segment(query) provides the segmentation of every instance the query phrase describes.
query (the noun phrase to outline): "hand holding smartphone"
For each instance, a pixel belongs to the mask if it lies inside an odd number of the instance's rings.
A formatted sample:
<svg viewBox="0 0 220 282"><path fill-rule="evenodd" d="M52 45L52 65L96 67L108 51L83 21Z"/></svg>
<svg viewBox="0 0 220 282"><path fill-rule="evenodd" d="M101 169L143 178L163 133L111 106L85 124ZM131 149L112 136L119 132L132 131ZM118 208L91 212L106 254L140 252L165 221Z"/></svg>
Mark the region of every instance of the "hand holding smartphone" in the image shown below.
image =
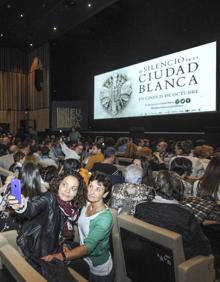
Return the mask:
<svg viewBox="0 0 220 282"><path fill-rule="evenodd" d="M19 179L15 178L14 177L11 181L11 195L15 197L18 202L18 204L21 204L21 183Z"/></svg>

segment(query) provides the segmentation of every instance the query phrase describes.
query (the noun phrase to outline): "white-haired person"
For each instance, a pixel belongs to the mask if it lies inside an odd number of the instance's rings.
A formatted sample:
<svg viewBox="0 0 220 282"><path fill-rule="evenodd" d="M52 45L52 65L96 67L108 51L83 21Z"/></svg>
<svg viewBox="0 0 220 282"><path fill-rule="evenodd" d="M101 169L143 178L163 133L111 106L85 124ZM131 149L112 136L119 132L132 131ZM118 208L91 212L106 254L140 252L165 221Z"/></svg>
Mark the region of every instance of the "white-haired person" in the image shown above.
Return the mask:
<svg viewBox="0 0 220 282"><path fill-rule="evenodd" d="M142 168L141 167L134 164L130 164L132 165L127 166L125 172L125 183L119 184L115 184L112 189L112 194L108 204L112 208L116 209L119 213L125 212L131 215L133 215L134 214L136 205L141 202L147 199L148 191L152 189L152 187L141 183L142 181L143 173L144 173Z"/></svg>

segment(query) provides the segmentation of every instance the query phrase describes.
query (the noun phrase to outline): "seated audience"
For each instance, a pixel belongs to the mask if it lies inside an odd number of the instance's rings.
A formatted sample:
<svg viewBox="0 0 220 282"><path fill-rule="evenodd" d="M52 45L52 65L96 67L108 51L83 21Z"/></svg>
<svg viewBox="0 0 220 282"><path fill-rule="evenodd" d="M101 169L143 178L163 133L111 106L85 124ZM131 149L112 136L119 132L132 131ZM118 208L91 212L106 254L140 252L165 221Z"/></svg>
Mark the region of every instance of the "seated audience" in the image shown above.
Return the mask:
<svg viewBox="0 0 220 282"><path fill-rule="evenodd" d="M48 147L47 146L43 146L41 149L41 158L39 159L39 163L42 167L53 166L57 168L58 168L58 166L56 162L57 161L55 161L49 157L49 153L50 151Z"/></svg>
<svg viewBox="0 0 220 282"><path fill-rule="evenodd" d="M202 197L207 196L211 197L217 201L219 201L220 199L220 156L216 156L212 158L207 167L204 174L201 179L195 182L193 188L193 195L195 196Z"/></svg>
<svg viewBox="0 0 220 282"><path fill-rule="evenodd" d="M116 151L113 147L109 147L105 149L104 154L104 158L103 162L98 162L94 164L92 170L91 168L90 172L99 171L109 175L110 178L113 185L118 183L122 183L124 182L124 178L121 174L121 173L113 163L114 163Z"/></svg>
<svg viewBox="0 0 220 282"><path fill-rule="evenodd" d="M122 137L118 139L115 145L115 147L119 154L121 154L125 153L128 139L126 137Z"/></svg>
<svg viewBox="0 0 220 282"><path fill-rule="evenodd" d="M152 150L150 148L146 147L141 147L143 148L138 149L136 153L136 157L137 156L141 157L142 156L146 158L150 161L152 158Z"/></svg>
<svg viewBox="0 0 220 282"><path fill-rule="evenodd" d="M184 187L184 197L187 197L192 196L192 192L193 187L192 184L186 179L191 175L192 169L192 164L191 160L188 159L183 157L176 157L172 162L170 167L170 171L174 172L176 174L172 176L180 177L178 178L181 180Z"/></svg>
<svg viewBox="0 0 220 282"><path fill-rule="evenodd" d="M165 160L168 156L167 150L166 152L168 146L167 142L163 141L159 141L156 146L156 150L153 154L151 160L151 164L153 172L154 171L163 170L161 169L166 169L166 165Z"/></svg>
<svg viewBox="0 0 220 282"><path fill-rule="evenodd" d="M137 145L135 144L131 141L129 141L126 146L126 149L124 155L126 158L134 158L136 156L137 152Z"/></svg>
<svg viewBox="0 0 220 282"><path fill-rule="evenodd" d="M146 222L178 233L182 235L185 258L188 259L199 255L203 255L207 256L212 254L210 243L202 231L198 221L193 214L186 208L179 204L179 203L183 198L184 189L181 181L172 177L172 173L168 171L160 171L155 181L155 191L152 190L152 197L147 200L147 201L136 206L135 217Z"/></svg>
<svg viewBox="0 0 220 282"><path fill-rule="evenodd" d="M102 162L104 159L104 155L102 151L103 149L103 145L100 143L94 143L92 146L91 151L91 155L88 157L87 162L85 167L87 170L91 170L92 169L94 164L98 162Z"/></svg>
<svg viewBox="0 0 220 282"><path fill-rule="evenodd" d="M204 168L201 161L197 158L192 156L192 150L193 148L191 140L186 140L182 141L178 141L176 144L175 149L176 156L175 156L170 160L169 167L170 168L172 161L177 157L184 157L191 160L192 162L192 171L191 175L190 175L192 179L197 179L201 177L204 173Z"/></svg>
<svg viewBox="0 0 220 282"><path fill-rule="evenodd" d="M152 175L151 165L147 158L143 156L136 156L133 161L133 165L134 164L142 168L143 170L143 174L141 182L143 184L145 184L149 186L154 186L153 173Z"/></svg>
<svg viewBox="0 0 220 282"><path fill-rule="evenodd" d="M194 156L198 158L199 158L199 159L203 165L204 169L206 169L212 156L213 156L214 150L212 146L204 145L200 146L196 146L193 151Z"/></svg>
<svg viewBox="0 0 220 282"><path fill-rule="evenodd" d="M83 168L81 164L78 160L69 158L70 159L66 159L63 164L63 168L61 169L60 174L69 175L70 175L74 172L79 172L79 173L82 177L86 185L88 185L89 179L91 175L91 173L89 173L87 169Z"/></svg>
<svg viewBox="0 0 220 282"><path fill-rule="evenodd" d="M16 145L13 145L9 146L9 150L8 150L6 145L2 144L1 146L2 156L0 156L0 167L4 168L5 169L9 170L9 168L13 165L14 161L13 154L14 156L14 154L17 150L18 149Z"/></svg>
<svg viewBox="0 0 220 282"><path fill-rule="evenodd" d="M109 207L116 209L118 213L125 212L129 214L133 215L135 211L135 206L139 203L147 199L149 195L149 191L153 188L141 183L143 175L143 169L136 165L132 164L128 166L127 166L125 170L125 183L119 184L114 185L112 189L112 193L111 197L109 201Z"/></svg>
<svg viewBox="0 0 220 282"><path fill-rule="evenodd" d="M60 140L60 144L62 151L65 156L65 159L71 158L73 159L80 160L80 154L82 153L83 149L83 145L81 144L75 144L71 147L73 148L69 148L64 141L62 137Z"/></svg>
<svg viewBox="0 0 220 282"><path fill-rule="evenodd" d="M96 162L93 166L91 170L90 170L91 172L98 171L105 173L109 175L115 174L117 171L117 167L113 165L115 158L116 151L113 147L109 147L105 149L104 154L104 160L101 162Z"/></svg>
<svg viewBox="0 0 220 282"><path fill-rule="evenodd" d="M58 176L58 169L54 166L49 166L47 167L40 167L39 169L41 177L41 192L45 192L49 190L50 186L50 182L55 178Z"/></svg>
<svg viewBox="0 0 220 282"><path fill-rule="evenodd" d="M18 175L19 175L20 172L22 168L23 164L25 160L25 154L21 152L16 152L13 156L14 160L14 164L9 168L9 170Z"/></svg>

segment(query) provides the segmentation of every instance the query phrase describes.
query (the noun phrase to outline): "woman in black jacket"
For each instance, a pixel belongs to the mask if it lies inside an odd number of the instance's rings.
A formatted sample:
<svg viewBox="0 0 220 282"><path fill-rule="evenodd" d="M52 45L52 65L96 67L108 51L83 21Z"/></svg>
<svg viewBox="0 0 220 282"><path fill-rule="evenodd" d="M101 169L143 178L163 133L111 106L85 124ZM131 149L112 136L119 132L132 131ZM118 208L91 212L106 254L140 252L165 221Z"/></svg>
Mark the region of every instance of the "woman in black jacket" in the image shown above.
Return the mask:
<svg viewBox="0 0 220 282"><path fill-rule="evenodd" d="M78 173L66 176L63 179L59 178L54 179L51 189L51 192L39 193L37 182L39 170L33 163L29 163L23 167L26 174L23 178L28 177L30 186L28 184L22 187L22 192L26 197L22 196L22 203L18 204L17 200L13 196L9 196L9 205L21 216L27 219L18 234L17 243L24 255L28 257L31 255L41 257L57 251L65 243L74 238L73 227L79 215L79 210L84 204L86 199L85 194L84 182Z"/></svg>

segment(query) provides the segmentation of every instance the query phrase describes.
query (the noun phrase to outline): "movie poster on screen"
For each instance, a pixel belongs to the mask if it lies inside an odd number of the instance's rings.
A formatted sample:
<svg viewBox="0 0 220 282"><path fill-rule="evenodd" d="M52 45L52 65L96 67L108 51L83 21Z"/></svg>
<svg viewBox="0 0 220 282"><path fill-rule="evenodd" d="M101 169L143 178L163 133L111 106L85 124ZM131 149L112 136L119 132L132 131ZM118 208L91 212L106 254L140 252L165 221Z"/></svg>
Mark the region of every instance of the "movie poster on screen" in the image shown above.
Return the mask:
<svg viewBox="0 0 220 282"><path fill-rule="evenodd" d="M177 114L216 111L216 42L207 44L192 48L137 64L95 76L94 81L94 119L123 118L128 117L147 116Z"/></svg>

